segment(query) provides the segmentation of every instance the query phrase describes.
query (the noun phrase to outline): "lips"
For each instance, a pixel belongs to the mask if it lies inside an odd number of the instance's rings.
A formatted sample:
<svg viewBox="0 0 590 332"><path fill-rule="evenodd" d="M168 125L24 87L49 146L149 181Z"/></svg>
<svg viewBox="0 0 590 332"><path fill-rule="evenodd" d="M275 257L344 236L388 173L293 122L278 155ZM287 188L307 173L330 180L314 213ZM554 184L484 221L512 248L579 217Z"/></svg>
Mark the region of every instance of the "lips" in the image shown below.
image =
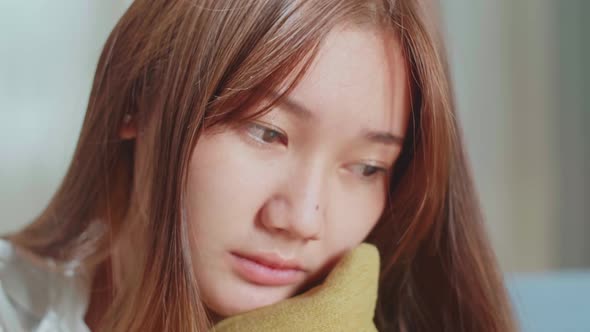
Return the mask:
<svg viewBox="0 0 590 332"><path fill-rule="evenodd" d="M302 268L300 263L295 260L286 260L275 254L252 254L237 252L231 252L231 261L234 271L243 279L254 284L266 286L284 286L298 283L304 280L305 272Z"/></svg>

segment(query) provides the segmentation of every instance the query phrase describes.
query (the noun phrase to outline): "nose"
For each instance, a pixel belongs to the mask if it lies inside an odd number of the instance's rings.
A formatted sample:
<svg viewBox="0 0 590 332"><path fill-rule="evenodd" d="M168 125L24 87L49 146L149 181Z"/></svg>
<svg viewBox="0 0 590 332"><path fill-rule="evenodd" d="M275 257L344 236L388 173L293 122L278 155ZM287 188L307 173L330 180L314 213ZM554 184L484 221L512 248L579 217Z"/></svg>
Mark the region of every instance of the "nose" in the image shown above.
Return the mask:
<svg viewBox="0 0 590 332"><path fill-rule="evenodd" d="M325 187L326 179L320 167L308 165L301 167L296 172L289 172L284 179L263 206L260 212L260 220L264 228L271 233L281 234L292 239L307 241L319 239L325 222L325 216L327 209L325 195L327 191Z"/></svg>

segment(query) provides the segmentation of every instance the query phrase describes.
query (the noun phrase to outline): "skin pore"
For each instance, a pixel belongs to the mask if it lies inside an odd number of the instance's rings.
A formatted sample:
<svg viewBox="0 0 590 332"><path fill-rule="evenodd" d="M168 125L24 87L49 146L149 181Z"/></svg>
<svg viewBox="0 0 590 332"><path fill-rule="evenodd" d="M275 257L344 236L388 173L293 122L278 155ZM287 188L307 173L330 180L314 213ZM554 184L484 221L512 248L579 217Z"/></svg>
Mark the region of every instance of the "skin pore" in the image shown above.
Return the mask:
<svg viewBox="0 0 590 332"><path fill-rule="evenodd" d="M185 205L194 245L193 265L201 296L215 320L275 303L295 295L303 288L320 281L339 257L362 242L379 219L386 202L389 171L400 153L409 114L409 97L406 65L399 42L392 33L377 29L354 27L341 27L328 35L308 72L287 98L268 113L246 124L231 129L205 131L197 143L191 160ZM297 262L300 268L293 280L286 284L270 285L253 282L236 270L236 255L267 255Z"/></svg>

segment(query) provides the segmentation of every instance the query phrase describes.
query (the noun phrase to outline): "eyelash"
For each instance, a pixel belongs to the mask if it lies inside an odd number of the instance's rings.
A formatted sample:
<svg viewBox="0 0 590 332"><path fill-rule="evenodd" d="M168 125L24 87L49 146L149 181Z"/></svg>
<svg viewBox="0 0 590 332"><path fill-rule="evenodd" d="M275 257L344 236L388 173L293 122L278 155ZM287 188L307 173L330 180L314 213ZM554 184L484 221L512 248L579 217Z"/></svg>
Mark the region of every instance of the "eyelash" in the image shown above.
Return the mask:
<svg viewBox="0 0 590 332"><path fill-rule="evenodd" d="M369 164L358 164L354 166L360 166L361 170L360 171L360 177L364 180L371 180L376 178L380 175L382 175L387 173L387 169L385 168ZM365 171L368 169L372 170L369 175L365 175Z"/></svg>
<svg viewBox="0 0 590 332"><path fill-rule="evenodd" d="M277 130L268 127L259 123L253 122L254 123L249 123L246 127L247 134L258 144L265 145L273 144L275 142L269 142L264 140L264 134L269 133L275 134L273 138L277 138L281 144L287 146L288 141L287 136L283 133ZM252 130L262 131L262 137L258 135L252 133Z"/></svg>
<svg viewBox="0 0 590 332"><path fill-rule="evenodd" d="M259 135L253 134L252 130L257 130L262 133L262 136L267 133L272 133L274 138L278 139L280 144L287 146L288 142L287 136L282 132L256 122L251 123L247 124L246 129L247 133L255 142L257 144L265 146L275 143L274 141L272 142L265 141L264 138ZM363 180L368 181L375 179L379 176L387 173L387 169L385 168L370 164L361 164L363 163L354 165L356 167L361 167L360 176ZM365 172L368 168L370 171L368 175L365 175Z"/></svg>

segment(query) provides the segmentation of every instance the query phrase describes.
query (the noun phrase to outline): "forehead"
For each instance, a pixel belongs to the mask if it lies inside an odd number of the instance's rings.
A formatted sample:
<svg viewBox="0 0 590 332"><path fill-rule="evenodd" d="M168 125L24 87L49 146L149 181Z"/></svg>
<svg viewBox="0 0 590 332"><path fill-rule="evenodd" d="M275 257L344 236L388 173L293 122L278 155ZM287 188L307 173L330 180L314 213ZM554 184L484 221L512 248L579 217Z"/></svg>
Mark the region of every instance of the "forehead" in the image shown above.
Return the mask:
<svg viewBox="0 0 590 332"><path fill-rule="evenodd" d="M402 135L405 133L409 109L409 99L408 70L399 41L393 32L376 29L353 27L336 29L327 36L311 66L303 78L290 94L290 98L313 112L319 121L329 122L341 128L350 128L361 125Z"/></svg>

